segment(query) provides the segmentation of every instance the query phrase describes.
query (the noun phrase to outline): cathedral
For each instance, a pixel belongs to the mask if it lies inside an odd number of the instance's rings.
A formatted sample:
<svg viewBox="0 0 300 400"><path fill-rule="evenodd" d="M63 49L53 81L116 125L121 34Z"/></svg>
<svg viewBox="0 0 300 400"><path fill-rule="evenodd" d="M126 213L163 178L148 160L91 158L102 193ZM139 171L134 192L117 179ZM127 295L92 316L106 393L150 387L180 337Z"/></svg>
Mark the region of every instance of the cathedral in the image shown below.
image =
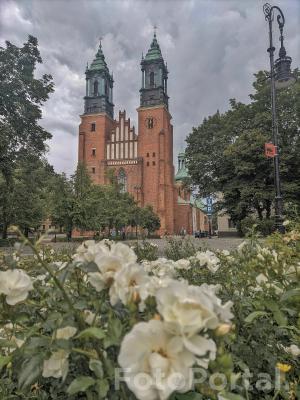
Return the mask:
<svg viewBox="0 0 300 400"><path fill-rule="evenodd" d="M184 232L190 234L200 231L208 231L208 221L204 209L204 205L193 197L183 183L188 174L185 166L184 153L179 153L178 166L178 172L174 176L173 155L173 129L169 107L169 99L167 87L168 71L155 32L152 42L146 56L141 59L141 75L140 104L137 109L138 115L138 129L132 126L124 111L119 113L117 119L114 118L113 89L114 80L106 63L101 44L92 63L86 69L86 94L84 98L84 112L81 116L81 122L79 128L79 140L78 161L85 164L95 184L107 184L107 170L113 168L122 189L130 193L141 207L151 205L160 219L161 226L159 234L176 234Z"/></svg>

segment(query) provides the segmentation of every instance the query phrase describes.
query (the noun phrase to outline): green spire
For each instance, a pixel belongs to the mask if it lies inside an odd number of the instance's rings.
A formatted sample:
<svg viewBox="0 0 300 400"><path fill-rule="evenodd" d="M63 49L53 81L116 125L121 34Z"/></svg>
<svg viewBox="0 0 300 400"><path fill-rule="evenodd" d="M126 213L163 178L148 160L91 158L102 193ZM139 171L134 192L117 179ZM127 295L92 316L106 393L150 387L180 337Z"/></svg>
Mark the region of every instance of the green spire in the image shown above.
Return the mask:
<svg viewBox="0 0 300 400"><path fill-rule="evenodd" d="M189 178L189 174L185 164L185 152L180 152L178 155L178 170L175 176L175 181L182 181L187 178Z"/></svg>
<svg viewBox="0 0 300 400"><path fill-rule="evenodd" d="M98 50L95 58L91 64L89 70L95 70L100 71L105 70L103 71L109 72L105 59L102 49L101 39L100 42Z"/></svg>
<svg viewBox="0 0 300 400"><path fill-rule="evenodd" d="M190 200L190 204L195 207L205 212L207 211L206 207L202 200L203 199L201 199L197 197L192 194Z"/></svg>
<svg viewBox="0 0 300 400"><path fill-rule="evenodd" d="M156 32L154 30L154 34L152 42L150 48L147 53L145 57L145 60L156 60L161 59L163 58L161 52L160 47L157 40L156 36Z"/></svg>

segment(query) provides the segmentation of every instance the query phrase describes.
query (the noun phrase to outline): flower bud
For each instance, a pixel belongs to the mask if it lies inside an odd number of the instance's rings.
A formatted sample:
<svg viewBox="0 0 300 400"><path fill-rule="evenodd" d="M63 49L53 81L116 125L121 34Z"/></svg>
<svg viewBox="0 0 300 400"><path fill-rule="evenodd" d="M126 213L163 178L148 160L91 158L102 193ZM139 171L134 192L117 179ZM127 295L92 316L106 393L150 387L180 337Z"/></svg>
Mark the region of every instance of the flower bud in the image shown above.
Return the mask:
<svg viewBox="0 0 300 400"><path fill-rule="evenodd" d="M161 316L160 315L156 313L153 317L152 319L157 320L161 320Z"/></svg>
<svg viewBox="0 0 300 400"><path fill-rule="evenodd" d="M219 336L223 336L229 333L232 328L232 325L228 324L224 324L226 323L219 325L219 326L215 331L216 335Z"/></svg>
<svg viewBox="0 0 300 400"><path fill-rule="evenodd" d="M135 303L139 303L141 300L140 296L138 292L134 292L132 297L132 301Z"/></svg>

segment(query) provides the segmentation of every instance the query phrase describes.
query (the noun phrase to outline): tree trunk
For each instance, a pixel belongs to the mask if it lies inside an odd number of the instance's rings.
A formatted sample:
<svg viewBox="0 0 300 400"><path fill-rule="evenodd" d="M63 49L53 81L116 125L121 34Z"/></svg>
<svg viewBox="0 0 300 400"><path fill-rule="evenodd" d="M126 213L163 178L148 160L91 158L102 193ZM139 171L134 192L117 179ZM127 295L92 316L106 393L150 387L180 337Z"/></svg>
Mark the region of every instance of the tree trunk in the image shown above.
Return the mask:
<svg viewBox="0 0 300 400"><path fill-rule="evenodd" d="M257 207L257 211L260 222L261 221L263 220L263 216L261 207Z"/></svg>
<svg viewBox="0 0 300 400"><path fill-rule="evenodd" d="M3 227L2 236L3 239L7 239L7 231L9 226L11 222L11 213L7 210L9 210L9 206L11 199L11 194L13 191L13 184L12 175L7 171L3 170L0 172L2 172L6 185L6 194L4 198L4 203L2 207L2 211L4 219Z"/></svg>
<svg viewBox="0 0 300 400"><path fill-rule="evenodd" d="M266 218L269 219L270 219L271 213L271 201L267 201L266 204Z"/></svg>
<svg viewBox="0 0 300 400"><path fill-rule="evenodd" d="M7 239L7 235L8 225L6 222L3 224L2 237L2 239Z"/></svg>

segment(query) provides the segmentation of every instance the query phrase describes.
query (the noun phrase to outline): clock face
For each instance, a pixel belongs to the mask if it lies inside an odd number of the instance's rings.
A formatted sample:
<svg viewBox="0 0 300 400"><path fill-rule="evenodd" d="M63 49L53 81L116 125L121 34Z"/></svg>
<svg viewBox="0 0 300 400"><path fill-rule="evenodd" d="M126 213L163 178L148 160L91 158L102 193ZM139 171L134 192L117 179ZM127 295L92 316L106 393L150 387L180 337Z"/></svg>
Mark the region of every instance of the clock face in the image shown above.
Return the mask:
<svg viewBox="0 0 300 400"><path fill-rule="evenodd" d="M146 128L151 129L153 129L156 125L157 121L155 120L157 119L151 116L148 116L145 120L145 124Z"/></svg>

